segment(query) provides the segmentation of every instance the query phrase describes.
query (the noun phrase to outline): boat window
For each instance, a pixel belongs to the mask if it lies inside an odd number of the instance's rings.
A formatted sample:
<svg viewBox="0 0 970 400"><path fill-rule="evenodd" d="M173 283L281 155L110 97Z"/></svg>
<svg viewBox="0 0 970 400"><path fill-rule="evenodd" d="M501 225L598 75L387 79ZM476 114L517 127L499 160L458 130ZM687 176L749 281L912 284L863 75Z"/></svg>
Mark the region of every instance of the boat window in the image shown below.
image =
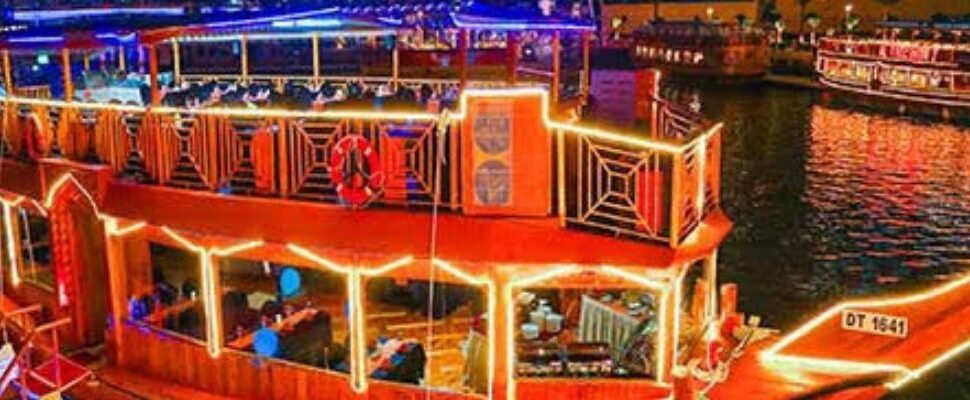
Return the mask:
<svg viewBox="0 0 970 400"><path fill-rule="evenodd" d="M435 387L452 391L486 393L488 372L488 351L487 322L485 318L487 295L483 289L475 286L437 281L432 287L427 280L382 278L367 279L365 296L366 340L368 359L367 372L368 378Z"/></svg>
<svg viewBox="0 0 970 400"><path fill-rule="evenodd" d="M249 73L255 75L294 76L310 76L313 72L313 48L311 39L288 39L284 40L261 40L253 41L248 44L249 68Z"/></svg>
<svg viewBox="0 0 970 400"><path fill-rule="evenodd" d="M129 280L134 280L128 307L128 319L146 323L161 329L175 332L196 339L205 340L205 314L202 300L199 256L195 253L186 250L154 243L148 243L148 259L150 268L142 269L134 268L133 275Z"/></svg>
<svg viewBox="0 0 970 400"><path fill-rule="evenodd" d="M22 272L24 281L28 282L49 292L53 292L55 287L55 279L52 258L50 222L48 218L36 212L21 208L18 213L20 220L21 258Z"/></svg>
<svg viewBox="0 0 970 400"><path fill-rule="evenodd" d="M234 258L220 260L219 271L222 289L222 312L224 343L227 348L285 360L305 365L346 373L350 370L350 350L349 319L347 313L347 280L345 276L332 272L297 266Z"/></svg>
<svg viewBox="0 0 970 400"><path fill-rule="evenodd" d="M632 289L585 289L534 287L513 293L515 312L516 375L520 377L545 378L557 377L588 378L656 378L657 348L660 320L658 316L660 304L658 297L648 291Z"/></svg>
<svg viewBox="0 0 970 400"><path fill-rule="evenodd" d="M319 63L322 76L351 76L391 77L392 73L393 41L377 38L351 37L349 38L324 38L320 40L320 58ZM402 59L400 65L405 66L405 60Z"/></svg>

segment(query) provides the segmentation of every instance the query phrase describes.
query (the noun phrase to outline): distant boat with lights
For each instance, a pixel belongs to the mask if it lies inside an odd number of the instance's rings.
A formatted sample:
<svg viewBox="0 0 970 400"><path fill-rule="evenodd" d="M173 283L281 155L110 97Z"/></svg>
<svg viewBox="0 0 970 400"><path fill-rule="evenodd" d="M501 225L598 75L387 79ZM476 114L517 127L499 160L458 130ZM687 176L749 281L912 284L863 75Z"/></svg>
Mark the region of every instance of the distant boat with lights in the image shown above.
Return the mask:
<svg viewBox="0 0 970 400"><path fill-rule="evenodd" d="M918 114L929 114L963 120L970 118L970 47L967 41L970 24L934 24L915 22L885 22L880 24L880 32L873 38L840 37L820 39L816 60L816 71L821 84L842 94L880 106L888 104L895 108Z"/></svg>
<svg viewBox="0 0 970 400"><path fill-rule="evenodd" d="M656 68L675 77L683 77L687 80L698 77L705 77L731 81L760 79L768 72L771 60L767 37L759 27L735 23L694 21L672 21L656 20L634 29L631 37L615 40L611 47L623 49L629 52L633 63L639 67Z"/></svg>
<svg viewBox="0 0 970 400"><path fill-rule="evenodd" d="M0 389L26 397L59 396L99 399L126 393L145 398L398 399L582 399L746 398L751 389L783 398L826 391L841 383L879 393L912 380L920 369L893 369L862 386L845 369L815 375L812 382L785 374L800 367L789 358L830 314L782 339L736 311L737 286L717 287L717 250L732 226L719 207L721 125L656 97L657 71L639 69L634 80L647 94L620 91L623 72L597 83L589 77L593 26L576 7L561 11L546 3L540 9L418 3L405 6L356 6L273 14L195 15L189 24L139 22L131 28L118 20L138 19L122 12L92 17L115 30L72 30L63 23L18 29L0 42L4 82L0 194L2 234ZM596 124L586 116L609 119L616 101L632 101L649 130ZM888 319L877 335L924 336L930 324L907 327ZM809 340L823 350L837 348L835 339ZM938 291L952 301L963 285ZM770 345L764 363L755 351ZM937 346L917 358L935 357ZM854 337L866 344L872 332ZM927 319L936 314L914 306Z"/></svg>

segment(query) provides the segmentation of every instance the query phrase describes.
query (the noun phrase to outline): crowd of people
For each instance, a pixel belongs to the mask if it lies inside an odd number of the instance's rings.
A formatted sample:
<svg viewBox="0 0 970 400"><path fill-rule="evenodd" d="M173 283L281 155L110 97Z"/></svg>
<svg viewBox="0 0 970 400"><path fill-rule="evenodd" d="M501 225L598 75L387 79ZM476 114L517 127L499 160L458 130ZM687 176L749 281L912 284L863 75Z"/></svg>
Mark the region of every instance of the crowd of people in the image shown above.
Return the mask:
<svg viewBox="0 0 970 400"><path fill-rule="evenodd" d="M280 87L267 83L254 83L248 84L212 81L203 83L184 83L180 85L162 88L162 103L167 106L192 108L226 106L231 107L273 108L278 109L320 110L335 107L408 108L422 108L432 101L437 101L443 106L453 105L457 100L459 93L458 86L454 84L436 88L429 84L423 84L417 87L400 85L395 88L391 83L371 84L359 80L339 83L326 82L319 84L308 82L290 82Z"/></svg>

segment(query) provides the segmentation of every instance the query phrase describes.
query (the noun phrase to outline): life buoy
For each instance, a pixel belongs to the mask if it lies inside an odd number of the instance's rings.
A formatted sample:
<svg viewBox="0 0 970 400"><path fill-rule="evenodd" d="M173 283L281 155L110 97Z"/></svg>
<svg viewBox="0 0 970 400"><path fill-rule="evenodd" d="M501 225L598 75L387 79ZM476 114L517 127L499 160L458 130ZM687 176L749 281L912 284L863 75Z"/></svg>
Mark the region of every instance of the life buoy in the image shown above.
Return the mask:
<svg viewBox="0 0 970 400"><path fill-rule="evenodd" d="M336 187L337 194L342 201L354 207L362 206L384 187L384 176L379 155L367 139L359 135L349 135L340 139L331 150L330 157L330 176Z"/></svg>

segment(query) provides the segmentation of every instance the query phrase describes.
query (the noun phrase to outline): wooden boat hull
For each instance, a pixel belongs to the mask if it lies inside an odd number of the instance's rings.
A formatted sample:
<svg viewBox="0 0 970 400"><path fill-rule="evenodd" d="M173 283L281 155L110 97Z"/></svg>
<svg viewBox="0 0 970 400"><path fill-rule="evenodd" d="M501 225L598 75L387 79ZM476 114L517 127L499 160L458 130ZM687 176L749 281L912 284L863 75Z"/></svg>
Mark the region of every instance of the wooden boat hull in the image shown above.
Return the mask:
<svg viewBox="0 0 970 400"><path fill-rule="evenodd" d="M958 123L962 125L970 125L970 99L958 99L929 96L907 96L880 90L875 90L859 85L852 85L819 77L818 81L825 89L826 94L823 98L833 104L868 108L880 112L925 117Z"/></svg>

